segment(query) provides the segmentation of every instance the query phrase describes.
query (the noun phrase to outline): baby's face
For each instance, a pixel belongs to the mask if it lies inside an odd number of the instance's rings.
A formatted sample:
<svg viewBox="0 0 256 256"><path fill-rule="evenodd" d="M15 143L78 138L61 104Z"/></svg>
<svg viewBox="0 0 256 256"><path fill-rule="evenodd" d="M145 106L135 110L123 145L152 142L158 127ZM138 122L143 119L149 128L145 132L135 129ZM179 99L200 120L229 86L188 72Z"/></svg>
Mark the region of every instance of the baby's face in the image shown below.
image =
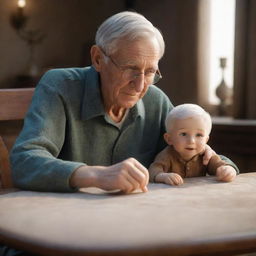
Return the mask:
<svg viewBox="0 0 256 256"><path fill-rule="evenodd" d="M173 145L175 149L181 156L184 160L188 161L197 154L205 150L205 146L209 138L208 133L208 126L206 122L203 118L199 117L191 117L184 119L179 119L175 120L170 131L165 137L166 140L169 145Z"/></svg>

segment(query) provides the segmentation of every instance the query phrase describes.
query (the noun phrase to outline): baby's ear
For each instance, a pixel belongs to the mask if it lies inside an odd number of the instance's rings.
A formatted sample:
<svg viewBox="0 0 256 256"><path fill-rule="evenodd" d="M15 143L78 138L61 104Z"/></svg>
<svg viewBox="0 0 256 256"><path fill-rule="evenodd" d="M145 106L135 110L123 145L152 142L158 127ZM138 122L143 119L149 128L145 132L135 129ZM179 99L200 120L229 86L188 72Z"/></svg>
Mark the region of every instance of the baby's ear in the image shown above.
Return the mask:
<svg viewBox="0 0 256 256"><path fill-rule="evenodd" d="M168 145L172 145L171 137L170 137L169 133L164 133L164 138L166 142Z"/></svg>
<svg viewBox="0 0 256 256"><path fill-rule="evenodd" d="M204 143L207 143L209 139L209 135L206 139L206 142Z"/></svg>

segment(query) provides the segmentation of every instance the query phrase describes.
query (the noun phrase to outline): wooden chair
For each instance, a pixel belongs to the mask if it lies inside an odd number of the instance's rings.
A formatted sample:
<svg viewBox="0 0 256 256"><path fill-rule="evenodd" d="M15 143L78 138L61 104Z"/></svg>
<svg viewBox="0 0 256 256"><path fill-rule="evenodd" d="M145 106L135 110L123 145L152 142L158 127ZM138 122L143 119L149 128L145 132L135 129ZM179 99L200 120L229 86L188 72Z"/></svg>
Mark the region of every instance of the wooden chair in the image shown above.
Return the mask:
<svg viewBox="0 0 256 256"><path fill-rule="evenodd" d="M23 120L25 116L29 106L31 102L32 96L34 92L34 88L23 88L21 89L0 89L0 188L6 189L13 187L11 176L11 169L9 159L9 153L18 135L22 128L23 124Z"/></svg>

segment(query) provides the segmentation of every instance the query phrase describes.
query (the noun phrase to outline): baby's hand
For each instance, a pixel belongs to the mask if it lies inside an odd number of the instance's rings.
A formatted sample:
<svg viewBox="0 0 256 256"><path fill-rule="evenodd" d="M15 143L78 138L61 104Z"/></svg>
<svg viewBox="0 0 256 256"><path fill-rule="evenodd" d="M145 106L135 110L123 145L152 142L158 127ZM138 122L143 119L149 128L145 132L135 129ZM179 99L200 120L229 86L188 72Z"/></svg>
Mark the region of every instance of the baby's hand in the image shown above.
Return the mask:
<svg viewBox="0 0 256 256"><path fill-rule="evenodd" d="M161 173L157 175L155 179L158 182L160 182L171 185L179 185L183 184L183 180L181 176L179 174L173 173Z"/></svg>
<svg viewBox="0 0 256 256"><path fill-rule="evenodd" d="M217 168L216 172L217 180L227 182L231 182L236 176L236 172L234 168L231 166L227 165L225 166L221 166Z"/></svg>

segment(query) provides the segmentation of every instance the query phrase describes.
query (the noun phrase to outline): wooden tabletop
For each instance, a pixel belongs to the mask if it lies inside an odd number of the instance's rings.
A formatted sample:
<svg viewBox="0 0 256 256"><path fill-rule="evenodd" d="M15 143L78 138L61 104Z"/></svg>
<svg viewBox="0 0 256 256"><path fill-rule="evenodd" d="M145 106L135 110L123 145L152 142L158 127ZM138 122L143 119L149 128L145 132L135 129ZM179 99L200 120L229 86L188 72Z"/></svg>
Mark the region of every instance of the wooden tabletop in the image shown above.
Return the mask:
<svg viewBox="0 0 256 256"><path fill-rule="evenodd" d="M228 255L237 253L256 252L256 172L238 175L234 182L228 183L217 182L214 177L205 177L185 179L185 184L176 187L160 184L149 184L149 192L126 195L118 193L107 193L97 188L84 189L77 193L45 193L25 191L19 191L0 195L0 243L4 243L10 246L36 253L40 255L130 255Z"/></svg>

